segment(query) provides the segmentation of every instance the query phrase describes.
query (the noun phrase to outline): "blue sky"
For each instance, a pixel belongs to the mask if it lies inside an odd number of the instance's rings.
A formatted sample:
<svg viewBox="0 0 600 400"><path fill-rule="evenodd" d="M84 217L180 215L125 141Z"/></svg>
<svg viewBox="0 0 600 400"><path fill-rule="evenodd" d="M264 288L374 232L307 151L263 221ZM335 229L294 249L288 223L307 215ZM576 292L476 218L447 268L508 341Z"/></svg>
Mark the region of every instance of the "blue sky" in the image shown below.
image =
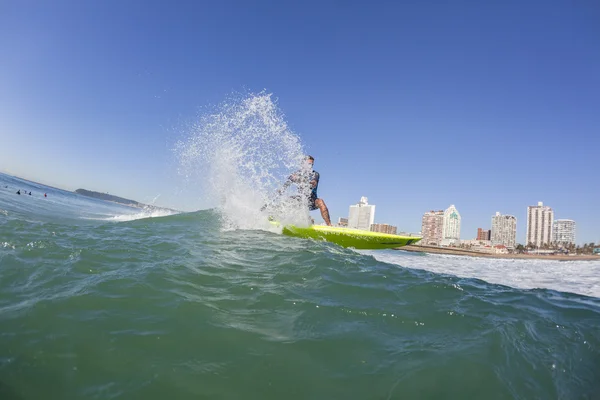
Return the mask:
<svg viewBox="0 0 600 400"><path fill-rule="evenodd" d="M187 2L119 1L88 2L74 1L40 2L13 1L0 3L0 171L72 190L79 187L108 192L148 203L160 194L156 204L193 210L195 198L182 194L171 146L188 128L204 106L221 102L234 91L267 89L276 98L290 125L316 160L315 169L321 173L320 192L335 219L348 214L348 206L366 195L377 207L376 222L393 224L406 231L419 231L423 212L455 204L462 216L462 238L475 237L477 227L489 228L495 211L518 217L518 240L524 242L526 207L541 201L554 208L557 218L574 218L578 224L578 242L600 241L600 192L598 185L600 137L600 4L594 1L416 2L305 1L301 2L191 1Z"/></svg>

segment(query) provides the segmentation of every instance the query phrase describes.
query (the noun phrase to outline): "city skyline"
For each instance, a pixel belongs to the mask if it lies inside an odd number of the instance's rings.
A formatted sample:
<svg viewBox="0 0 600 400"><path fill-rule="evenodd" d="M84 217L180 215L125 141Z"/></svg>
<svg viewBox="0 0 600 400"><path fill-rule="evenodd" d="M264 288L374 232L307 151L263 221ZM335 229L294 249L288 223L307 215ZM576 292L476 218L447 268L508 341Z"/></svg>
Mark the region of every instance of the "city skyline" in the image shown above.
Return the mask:
<svg viewBox="0 0 600 400"><path fill-rule="evenodd" d="M470 241L475 240L488 241L493 245L502 245L512 249L518 244L528 245L529 243L520 243L517 238L518 220L514 215L503 214L496 212L491 218L490 229L478 228L475 239L460 239L461 216L454 204L450 205L446 210L430 211L424 213L421 219L421 228L420 233L423 238L421 244L434 245L447 245L453 243L458 243L464 240ZM544 222L539 222L540 226L545 223L537 234L533 228L527 227L526 237L538 235L538 239L533 244L539 247L543 245L558 242L575 244L575 221L568 219L553 220L554 212L549 206L544 206L543 202L538 202L537 206L527 206L527 213L532 217L527 219L529 224L530 220L534 221L537 216L532 210L541 208L540 218L544 217ZM355 222L350 226L348 222L350 218L339 217L339 225L352 227L357 229L372 230L389 233L398 227L385 223L375 223L375 205L368 205L368 198L363 196L358 204L351 205L349 215L354 215ZM365 210L360 214L360 207L373 207ZM363 223L359 225L357 221L361 214Z"/></svg>
<svg viewBox="0 0 600 400"><path fill-rule="evenodd" d="M461 239L460 235L462 218L455 205L451 204L446 210L430 211L423 214L421 218L421 228L419 232L422 237L421 245L447 245L464 241L471 241L475 240L488 241L493 245L502 245L513 249L518 243L526 246L530 243L518 240L518 219L515 215L503 214L497 211L492 216L489 230L479 227L474 238ZM553 244L558 242L578 244L575 239L575 221L570 219L562 219L554 220L554 212L551 207L545 206L543 202L538 202L537 206L527 206L526 211L528 215L526 219L529 225L529 215L532 209L538 209L549 210L550 214L544 216L546 225L539 234L540 240L533 243L539 248L544 244ZM375 223L374 205L369 205L374 208L369 214L369 228L366 228L366 222L358 229L373 230L373 226L377 225L377 231L390 233L393 228L405 232L409 231L388 223ZM350 210L357 207L368 205L367 197L363 196L358 204L350 205ZM338 225L346 226L348 218L339 217ZM454 215L454 222L450 230L450 215ZM558 221L562 224L560 230L555 225ZM529 236L529 226L527 226L525 236ZM482 239L480 235L487 235L488 239ZM562 240L555 240L557 233ZM581 245L590 242L580 242ZM531 235L535 234L532 229ZM592 240L593 243L600 243Z"/></svg>
<svg viewBox="0 0 600 400"><path fill-rule="evenodd" d="M559 231L560 235L563 239L562 242L567 242L571 239L573 244L600 243L600 241L576 241L576 221L569 219L554 219L555 214L553 209L542 202L538 202L537 206L527 206L526 212L532 215L532 222L538 214L531 214L531 209L540 209L549 214L540 213L539 218L538 225L540 225L539 232L534 232L533 228L530 235L539 235L539 240L533 243L539 247L545 243L550 244L556 242L555 238ZM527 242L520 241L518 238L518 218L513 215L503 214L496 212L491 218L492 222L489 229L478 227L473 239L459 239L462 241L483 240L480 235L489 235L489 241L495 245L500 244L509 247L513 247L519 244L527 246ZM421 220L421 230L420 232L423 237L422 244L440 245L443 242L444 216L452 205L445 211L440 210L436 211L431 210L423 214ZM560 221L561 227L558 232L555 224ZM525 236L529 236L529 228L526 228ZM496 229L496 234L494 237L494 226ZM542 223L545 224L542 230Z"/></svg>

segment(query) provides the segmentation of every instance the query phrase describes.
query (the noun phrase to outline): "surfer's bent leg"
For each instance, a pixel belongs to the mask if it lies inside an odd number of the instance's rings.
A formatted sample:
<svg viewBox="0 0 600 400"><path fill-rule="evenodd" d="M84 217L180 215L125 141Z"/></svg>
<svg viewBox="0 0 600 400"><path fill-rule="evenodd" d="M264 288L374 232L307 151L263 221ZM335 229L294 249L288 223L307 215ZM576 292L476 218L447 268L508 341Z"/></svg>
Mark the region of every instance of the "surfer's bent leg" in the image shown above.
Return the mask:
<svg viewBox="0 0 600 400"><path fill-rule="evenodd" d="M318 198L316 198L314 203L320 210L323 219L328 226L329 226L333 225L331 223L329 214L328 209L325 203L322 199Z"/></svg>

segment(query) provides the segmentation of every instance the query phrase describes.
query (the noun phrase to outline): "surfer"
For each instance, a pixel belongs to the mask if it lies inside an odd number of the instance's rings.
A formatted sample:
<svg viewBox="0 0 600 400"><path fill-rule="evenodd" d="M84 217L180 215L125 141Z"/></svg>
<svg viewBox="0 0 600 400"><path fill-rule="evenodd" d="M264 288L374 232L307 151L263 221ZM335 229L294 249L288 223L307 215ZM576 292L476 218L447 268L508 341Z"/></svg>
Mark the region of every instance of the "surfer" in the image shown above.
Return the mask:
<svg viewBox="0 0 600 400"><path fill-rule="evenodd" d="M328 209L323 199L318 198L317 192L320 175L318 172L313 169L314 163L314 158L309 155L305 157L305 163L303 168L291 175L280 191L277 191L280 193L286 189L292 182L297 184L300 188L308 186L310 190L308 201L309 210L311 211L319 209L323 219L328 226L332 226L329 214Z"/></svg>

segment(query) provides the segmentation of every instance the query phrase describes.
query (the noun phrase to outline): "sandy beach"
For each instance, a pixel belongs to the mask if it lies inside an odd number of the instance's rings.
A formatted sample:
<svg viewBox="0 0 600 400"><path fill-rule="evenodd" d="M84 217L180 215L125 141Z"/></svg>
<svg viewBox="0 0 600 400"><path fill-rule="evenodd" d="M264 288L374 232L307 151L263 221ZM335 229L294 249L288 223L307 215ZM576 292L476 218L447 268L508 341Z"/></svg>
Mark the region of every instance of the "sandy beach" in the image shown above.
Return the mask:
<svg viewBox="0 0 600 400"><path fill-rule="evenodd" d="M600 256L594 255L549 255L527 254L495 254L456 248L443 247L407 245L396 249L397 250L412 252L418 252L453 255L477 257L494 258L523 259L540 259L566 261L591 261L596 260L600 261Z"/></svg>

